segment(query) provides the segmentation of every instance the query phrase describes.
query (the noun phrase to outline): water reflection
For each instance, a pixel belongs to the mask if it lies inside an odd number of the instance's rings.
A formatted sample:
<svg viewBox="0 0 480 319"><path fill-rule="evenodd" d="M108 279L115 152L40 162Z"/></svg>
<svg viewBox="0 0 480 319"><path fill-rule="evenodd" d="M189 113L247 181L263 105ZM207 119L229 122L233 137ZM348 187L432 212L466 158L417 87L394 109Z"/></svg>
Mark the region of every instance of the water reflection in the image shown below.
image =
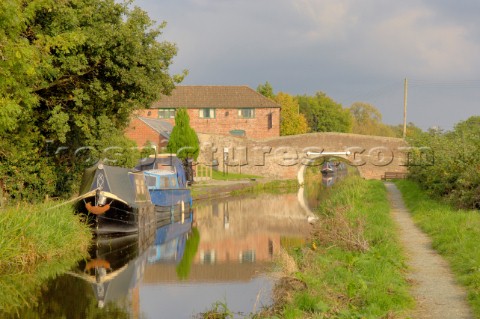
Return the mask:
<svg viewBox="0 0 480 319"><path fill-rule="evenodd" d="M308 166L305 171L304 185L299 190L299 201L303 200L305 209L311 211L313 213L322 201L329 196L329 188L344 179L349 174L349 170L346 164L342 162L333 162L332 167L335 168L333 172L326 172L323 166Z"/></svg>
<svg viewBox="0 0 480 319"><path fill-rule="evenodd" d="M92 246L89 259L80 262L77 268L45 284L38 305L24 310L15 317L24 318L60 317L69 318L190 318L208 309L217 301L225 302L230 310L237 313L250 313L271 302L270 297L273 280L269 275L276 252L287 243L301 240L309 234L310 227L307 221L308 214L297 201L297 194L286 194L278 195L264 194L239 198L234 197L198 204L193 215L184 216L184 220L153 230L145 230L134 236L122 237L98 237Z"/></svg>

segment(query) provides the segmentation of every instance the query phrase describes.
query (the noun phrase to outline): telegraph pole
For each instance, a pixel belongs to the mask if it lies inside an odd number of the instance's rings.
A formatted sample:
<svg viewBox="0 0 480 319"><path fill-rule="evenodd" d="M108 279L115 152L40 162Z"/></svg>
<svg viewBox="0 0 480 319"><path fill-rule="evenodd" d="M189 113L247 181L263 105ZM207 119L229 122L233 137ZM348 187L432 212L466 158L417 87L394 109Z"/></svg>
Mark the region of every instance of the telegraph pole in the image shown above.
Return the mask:
<svg viewBox="0 0 480 319"><path fill-rule="evenodd" d="M404 80L404 107L403 126L403 137L405 140L406 134L406 129L407 125L406 121L407 111L407 105L408 87L408 81L406 77Z"/></svg>

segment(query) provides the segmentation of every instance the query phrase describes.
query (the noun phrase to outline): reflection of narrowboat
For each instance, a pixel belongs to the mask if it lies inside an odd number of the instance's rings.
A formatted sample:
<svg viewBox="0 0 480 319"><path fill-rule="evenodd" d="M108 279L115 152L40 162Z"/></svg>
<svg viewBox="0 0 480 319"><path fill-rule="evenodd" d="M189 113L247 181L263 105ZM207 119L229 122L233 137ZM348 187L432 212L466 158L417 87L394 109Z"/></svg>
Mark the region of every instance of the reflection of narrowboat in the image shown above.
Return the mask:
<svg viewBox="0 0 480 319"><path fill-rule="evenodd" d="M154 243L149 249L148 258L149 263L169 262L178 263L182 259L188 235L192 228L193 214L191 211L183 221L177 222L158 228L156 232Z"/></svg>
<svg viewBox="0 0 480 319"><path fill-rule="evenodd" d="M146 227L155 221L154 206L152 202L142 173L136 173L129 169L105 165L100 162L90 168L85 170L80 191L81 196L77 200L74 206L77 213L84 214L97 233L130 233L137 232L139 228Z"/></svg>
<svg viewBox="0 0 480 319"><path fill-rule="evenodd" d="M144 232L143 229L140 233L114 237L115 236L100 235L96 236L89 252L90 257L86 260L80 262L76 270L69 272L70 275L80 278L91 284L99 307L102 308L105 304L124 298L128 295L129 290L136 286L141 279L145 265L146 251L153 242L155 235L155 229Z"/></svg>
<svg viewBox="0 0 480 319"><path fill-rule="evenodd" d="M325 161L322 165L321 170L322 174L327 174L334 173L338 171L342 171L346 170L346 165L344 162L338 161Z"/></svg>
<svg viewBox="0 0 480 319"><path fill-rule="evenodd" d="M181 160L173 154L159 154L152 158L143 159L140 164L135 167L144 174L147 187L150 194L151 201L155 206L156 217L158 226L180 221L182 214L190 212L192 204L191 192L187 185L185 170Z"/></svg>
<svg viewBox="0 0 480 319"><path fill-rule="evenodd" d="M172 261L178 263L182 259L188 235L192 228L193 212L183 222L173 223L156 229L149 228L141 229L138 233L121 236L107 235L96 235L89 250L89 259L80 261L77 268L68 273L72 276L80 278L91 284L99 307L103 307L108 303L124 299L132 288L136 287L143 277L145 266L148 262Z"/></svg>
<svg viewBox="0 0 480 319"><path fill-rule="evenodd" d="M335 172L335 168L336 168L334 163L329 161L325 161L322 165L321 170L322 174L329 174Z"/></svg>

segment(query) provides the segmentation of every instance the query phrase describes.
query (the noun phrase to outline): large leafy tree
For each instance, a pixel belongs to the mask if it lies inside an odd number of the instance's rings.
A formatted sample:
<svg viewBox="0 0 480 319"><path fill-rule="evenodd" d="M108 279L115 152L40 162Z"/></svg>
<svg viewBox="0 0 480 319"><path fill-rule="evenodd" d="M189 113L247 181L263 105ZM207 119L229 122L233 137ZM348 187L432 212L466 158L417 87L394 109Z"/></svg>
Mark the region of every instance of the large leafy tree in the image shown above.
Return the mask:
<svg viewBox="0 0 480 319"><path fill-rule="evenodd" d="M68 193L69 183L58 183L59 180L75 180L79 167L79 148L83 147L98 158L104 157L104 148L118 147L116 154L133 146L120 137L123 129L128 123L130 115L135 109L148 107L161 94L168 94L183 77L170 75L168 70L176 53L175 44L157 41L165 24L157 25L140 8L132 8L130 1L119 3L112 0L5 0L0 3L0 177L10 195L17 193L20 198L41 184L45 192ZM119 160L117 164L126 164L126 160Z"/></svg>
<svg viewBox="0 0 480 319"><path fill-rule="evenodd" d="M354 102L349 109L353 117L353 125L352 132L354 133L367 135L386 136L397 136L397 132L392 127L385 125L382 121L382 115L378 109L374 106L370 104L362 102Z"/></svg>
<svg viewBox="0 0 480 319"><path fill-rule="evenodd" d="M286 93L280 92L275 96L274 101L281 105L281 111L280 134L281 136L290 135L303 134L308 132L308 127L307 122L303 114L299 113L299 106L297 101L290 95Z"/></svg>
<svg viewBox="0 0 480 319"><path fill-rule="evenodd" d="M310 128L314 132L350 132L352 124L352 119L348 110L343 108L341 104L337 103L323 92L317 92L314 97L305 95L296 97L300 106L300 112L304 114Z"/></svg>

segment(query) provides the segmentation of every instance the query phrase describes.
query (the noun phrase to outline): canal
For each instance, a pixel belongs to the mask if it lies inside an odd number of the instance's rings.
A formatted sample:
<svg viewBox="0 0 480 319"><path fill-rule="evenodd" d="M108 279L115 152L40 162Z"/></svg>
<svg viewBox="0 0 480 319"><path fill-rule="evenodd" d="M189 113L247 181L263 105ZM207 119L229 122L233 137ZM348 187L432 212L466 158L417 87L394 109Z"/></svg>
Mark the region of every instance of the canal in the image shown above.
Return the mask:
<svg viewBox="0 0 480 319"><path fill-rule="evenodd" d="M192 214L186 214L181 221L133 236L112 238L106 237L96 238L90 251L90 258L80 262L77 267L42 284L37 301L32 307L20 309L15 315L3 315L12 318L199 318L199 314L223 304L240 318L271 304L271 293L276 277L275 257L282 247L302 243L309 234L310 226L307 220L311 213L312 199L306 199L302 188L299 193L275 194L263 194L235 196L196 203Z"/></svg>

